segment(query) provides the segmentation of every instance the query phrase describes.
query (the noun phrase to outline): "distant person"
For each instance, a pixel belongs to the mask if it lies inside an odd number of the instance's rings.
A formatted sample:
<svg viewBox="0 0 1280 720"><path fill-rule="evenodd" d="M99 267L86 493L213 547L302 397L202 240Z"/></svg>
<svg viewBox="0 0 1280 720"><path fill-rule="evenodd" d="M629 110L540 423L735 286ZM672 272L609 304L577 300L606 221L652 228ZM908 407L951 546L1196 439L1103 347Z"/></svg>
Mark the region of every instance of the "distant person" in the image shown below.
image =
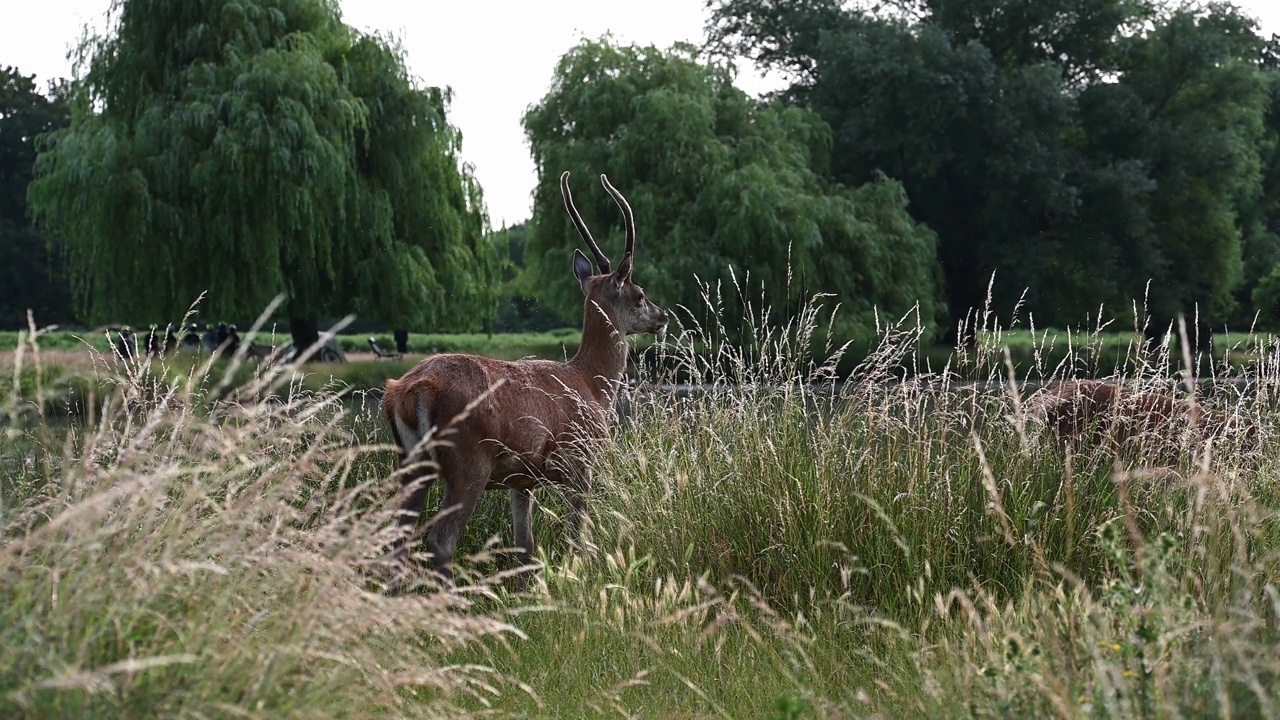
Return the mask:
<svg viewBox="0 0 1280 720"><path fill-rule="evenodd" d="M146 356L155 356L161 353L160 345L161 339L157 333L157 329L156 325L152 324L149 329L145 344Z"/></svg>
<svg viewBox="0 0 1280 720"><path fill-rule="evenodd" d="M146 341L146 355L152 357L166 355L170 353L176 345L177 341L172 330L172 326L170 323L166 328L164 335L162 336L157 325L152 325L149 331Z"/></svg>
<svg viewBox="0 0 1280 720"><path fill-rule="evenodd" d="M178 340L173 328L172 322L166 325L166 331L162 351L166 355L168 355L174 351L178 344Z"/></svg>
<svg viewBox="0 0 1280 720"><path fill-rule="evenodd" d="M136 339L133 332L129 326L126 326L119 331L116 346L116 350L120 357L126 360L133 360L137 352Z"/></svg>
<svg viewBox="0 0 1280 720"><path fill-rule="evenodd" d="M235 324L231 324L227 329L225 341L226 345L223 352L225 356L230 356L237 352L241 344L241 339Z"/></svg>
<svg viewBox="0 0 1280 720"><path fill-rule="evenodd" d="M202 346L205 351L212 353L216 351L219 344L217 338L216 332L211 324L206 324L206 328L202 336Z"/></svg>

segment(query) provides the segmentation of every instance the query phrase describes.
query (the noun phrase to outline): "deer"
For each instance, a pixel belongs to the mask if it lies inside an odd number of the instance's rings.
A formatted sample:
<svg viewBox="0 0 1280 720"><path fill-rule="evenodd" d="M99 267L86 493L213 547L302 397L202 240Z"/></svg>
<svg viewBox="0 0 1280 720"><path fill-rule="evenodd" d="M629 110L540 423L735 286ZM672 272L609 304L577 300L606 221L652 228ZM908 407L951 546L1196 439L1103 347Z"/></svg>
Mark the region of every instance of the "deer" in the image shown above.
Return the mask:
<svg viewBox="0 0 1280 720"><path fill-rule="evenodd" d="M443 488L442 510L426 535L434 570L448 583L454 583L452 559L469 519L485 491L505 489L509 494L516 554L522 565L529 566L536 550L532 527L533 490L550 484L564 489L568 505L567 519L574 546L582 540L589 523L586 498L592 487L592 467L598 445L607 438L617 396L627 368L630 334L660 334L668 324L668 312L649 300L632 278L636 233L632 208L603 173L599 181L623 213L626 251L615 269L594 239L575 207L569 187L569 171L559 177L564 207L581 238L594 256L598 273L580 249L573 250L572 269L584 295L581 344L568 361L533 359L504 361L471 354L451 353L428 356L398 379L387 381L380 405L400 452L398 473L404 498L398 514L398 533L392 549L392 563L402 573L409 560L407 542L422 513L429 488L439 478Z"/></svg>
<svg viewBox="0 0 1280 720"><path fill-rule="evenodd" d="M1097 380L1064 380L1044 388L1029 401L1028 410L1041 421L1063 442L1077 448L1086 444L1095 445L1107 440L1124 443L1160 438L1166 441L1174 440L1189 428L1193 439L1221 438L1234 421L1240 423L1242 447L1253 447L1256 440L1256 427L1241 418L1229 419L1220 413L1204 407L1194 399L1181 400L1166 392L1131 390L1116 382Z"/></svg>

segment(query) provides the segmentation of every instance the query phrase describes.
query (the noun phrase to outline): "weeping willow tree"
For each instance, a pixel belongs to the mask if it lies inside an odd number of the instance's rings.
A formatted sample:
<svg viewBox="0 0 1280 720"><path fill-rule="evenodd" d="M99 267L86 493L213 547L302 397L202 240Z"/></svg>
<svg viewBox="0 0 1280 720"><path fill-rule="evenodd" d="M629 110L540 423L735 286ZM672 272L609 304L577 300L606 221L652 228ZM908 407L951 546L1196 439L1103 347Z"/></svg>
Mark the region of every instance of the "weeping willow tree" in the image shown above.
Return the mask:
<svg viewBox="0 0 1280 720"><path fill-rule="evenodd" d="M822 180L831 142L829 127L809 111L756 101L732 85L732 68L702 61L693 47L680 44L667 51L652 47L616 46L607 40L583 42L560 59L550 92L524 116L524 124L540 179L535 193L534 229L525 254L533 277L558 278L568 273L570 249L582 243L564 213L558 183L560 172L573 171L575 200L590 228L618 247L622 229L617 207L594 179L602 172L625 194L636 212L638 229L636 277L649 293L666 305L704 308L702 283L721 286L726 305L718 312L731 330L750 312L747 302L771 305L775 321L783 322L813 293L831 293L841 307L836 326L844 336L865 338L874 326L876 313L898 317L919 304L921 322L930 331L945 314L934 233L911 219L902 186L882 176L856 189L837 186ZM575 283L547 282L546 300L567 318L581 312L581 298Z"/></svg>
<svg viewBox="0 0 1280 720"><path fill-rule="evenodd" d="M401 327L471 330L493 313L494 252L483 239L488 225L478 184L458 157L462 135L447 122L448 91L418 87L407 72L401 48L383 38L359 33L343 23L335 1L317 0L112 0L110 33L89 37L80 45L71 127L46 138L28 194L34 217L50 230L71 264L75 295L90 318L164 323L178 317L201 292L208 292L201 312L218 317L253 317L283 290L294 341L300 347L315 341L317 318L351 312Z"/></svg>

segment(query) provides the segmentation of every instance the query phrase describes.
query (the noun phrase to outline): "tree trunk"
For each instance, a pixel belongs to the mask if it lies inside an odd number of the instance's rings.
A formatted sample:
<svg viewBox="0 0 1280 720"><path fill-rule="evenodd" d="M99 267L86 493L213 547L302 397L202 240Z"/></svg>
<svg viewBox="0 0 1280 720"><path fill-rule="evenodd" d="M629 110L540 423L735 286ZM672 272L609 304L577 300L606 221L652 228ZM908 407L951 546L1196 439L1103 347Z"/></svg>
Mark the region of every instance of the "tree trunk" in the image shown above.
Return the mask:
<svg viewBox="0 0 1280 720"><path fill-rule="evenodd" d="M296 353L300 355L319 341L318 327L317 322L314 318L301 318L291 317L289 322L292 340Z"/></svg>
<svg viewBox="0 0 1280 720"><path fill-rule="evenodd" d="M407 330L401 329L394 330L394 337L398 353L405 354L409 353L408 346L408 338L409 334Z"/></svg>

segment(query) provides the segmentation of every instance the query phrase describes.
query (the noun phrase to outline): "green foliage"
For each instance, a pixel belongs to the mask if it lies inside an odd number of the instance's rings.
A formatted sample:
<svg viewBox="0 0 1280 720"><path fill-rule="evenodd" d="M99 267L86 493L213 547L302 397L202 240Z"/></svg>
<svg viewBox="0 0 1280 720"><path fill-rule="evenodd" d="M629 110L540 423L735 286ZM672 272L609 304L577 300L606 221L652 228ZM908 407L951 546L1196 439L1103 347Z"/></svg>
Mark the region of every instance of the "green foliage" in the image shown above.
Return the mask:
<svg viewBox="0 0 1280 720"><path fill-rule="evenodd" d="M1089 109L1084 125L1095 129L1089 146L1091 164L1140 165L1152 186L1135 209L1146 227L1116 234L1123 268L1117 278L1128 299L1140 297L1138 290L1151 280L1149 308L1158 318L1171 319L1179 311L1193 316L1197 304L1201 315L1216 323L1232 311L1232 293L1242 278L1241 246L1236 207L1236 197L1256 197L1261 191L1260 147L1263 136L1262 118L1269 98L1255 63L1261 43L1253 32L1254 24L1229 7L1211 6L1205 12L1178 11L1160 19L1153 30L1126 41L1121 84L1092 86L1080 102Z"/></svg>
<svg viewBox="0 0 1280 720"><path fill-rule="evenodd" d="M68 88L64 82L50 83L47 94L39 92L33 76L24 76L15 67L0 68L0 329L26 328L28 309L33 312L36 322L42 325L72 320L71 300L62 259L49 253L45 236L30 223L26 210L26 195L36 157L36 140L42 134L66 127L70 122L70 110L67 100Z"/></svg>
<svg viewBox="0 0 1280 720"><path fill-rule="evenodd" d="M1265 276L1261 278L1253 292L1252 297L1254 305L1258 308L1259 318L1265 326L1274 327L1280 324L1280 264L1278 264Z"/></svg>
<svg viewBox="0 0 1280 720"><path fill-rule="evenodd" d="M907 215L907 197L897 183L881 176L850 189L822 179L830 155L831 133L820 119L804 109L754 101L732 86L730 66L702 61L691 47L681 44L666 52L653 47L618 46L605 39L580 43L559 61L551 90L523 119L539 174L534 206L534 228L526 250L529 269L543 284L543 297L566 321L581 314L581 294L569 274L570 250L582 245L564 210L558 182L562 170L570 170L575 200L586 222L606 248L622 234L618 209L596 181L602 172L624 193L636 214L638 226L636 278L652 296L669 307L700 307L709 287L734 288L739 294L722 311L728 327L761 313L747 307L747 298L763 296L775 319L785 321L814 293L830 293L840 304L846 335L868 335L876 313L897 318L919 304L921 326L932 331L942 312L934 235Z"/></svg>
<svg viewBox="0 0 1280 720"><path fill-rule="evenodd" d="M1241 325L1252 321L1254 310L1262 314L1261 320L1271 328L1280 327L1280 307L1275 304L1274 291L1262 289L1262 284L1280 262L1280 36L1273 36L1264 48L1261 66L1263 70L1269 99L1264 118L1265 132L1260 148L1262 170L1261 193L1255 197L1243 199L1240 204L1241 224L1243 229L1242 248L1245 278L1237 294L1240 306L1249 310L1249 318L1241 318Z"/></svg>
<svg viewBox="0 0 1280 720"><path fill-rule="evenodd" d="M939 0L847 7L833 0L778 4L767 0L716 0L709 26L711 47L746 54L764 65L790 72L796 81L783 97L818 113L833 129L831 177L840 183L863 183L881 172L903 183L914 217L937 232L952 319L984 305L988 280L994 271L993 304L1002 315L1024 300L1043 324L1080 324L1103 305L1106 318L1127 317L1134 302L1144 306L1161 328L1179 313L1214 324L1231 317L1242 281L1255 282L1270 266L1242 263L1242 243L1259 258L1269 258L1276 248L1258 216L1242 218L1243 210L1260 202L1266 87L1257 68L1261 44L1253 23L1232 6L1174 7L1141 0L1053 0L1029 4L1007 0Z"/></svg>
<svg viewBox="0 0 1280 720"><path fill-rule="evenodd" d="M209 292L202 310L215 316L255 316L278 292L287 291L291 317L339 316L349 311L398 326L475 330L492 307L493 257L483 237L487 224L478 184L457 158L462 136L447 122L448 91L418 87L405 68L401 49L382 38L360 33L343 24L336 5L322 0L201 0L176 4L154 0L113 0L111 34L87 39L79 50L85 72L75 85L72 126L52 136L40 155L29 195L36 218L62 241L70 258L77 296L93 319L127 318L136 323L171 322L202 292Z"/></svg>
<svg viewBox="0 0 1280 720"><path fill-rule="evenodd" d="M532 230L526 221L494 232L489 236L502 265L500 286L497 291L497 313L492 329L500 333L542 331L553 329L564 324L557 313L547 307L539 300L545 289L538 284L536 274L526 269L526 250Z"/></svg>

